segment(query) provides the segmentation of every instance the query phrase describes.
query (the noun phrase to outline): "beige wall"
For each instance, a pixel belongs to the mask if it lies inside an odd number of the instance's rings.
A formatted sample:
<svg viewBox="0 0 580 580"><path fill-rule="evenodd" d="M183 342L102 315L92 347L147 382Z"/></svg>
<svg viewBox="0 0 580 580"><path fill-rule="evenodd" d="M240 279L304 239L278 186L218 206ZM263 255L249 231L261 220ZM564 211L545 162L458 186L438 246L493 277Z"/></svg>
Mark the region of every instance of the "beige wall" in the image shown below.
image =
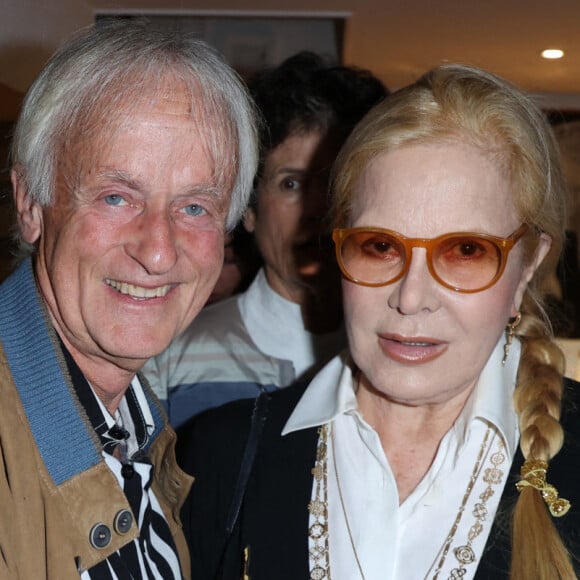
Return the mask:
<svg viewBox="0 0 580 580"><path fill-rule="evenodd" d="M75 30L92 22L93 18L93 7L83 0L5 0L2 4L2 16L0 20L0 82L16 90L25 91L37 74L46 60L63 39Z"/></svg>
<svg viewBox="0 0 580 580"><path fill-rule="evenodd" d="M401 0L397 2L386 0L4 0L0 22L0 81L19 90L26 89L46 58L69 33L93 21L93 10L118 9L213 13L217 11L299 13L336 12L349 13L344 50L345 63L369 68L392 89L408 84L426 70L443 61L458 61L477 65L499 74L528 90L546 96L545 107L580 110L580 38L577 27L580 16L580 2L576 0L558 0L556 9L546 0L489 0L485 2L448 0ZM569 51L571 57L560 63L541 61L538 50L556 41Z"/></svg>

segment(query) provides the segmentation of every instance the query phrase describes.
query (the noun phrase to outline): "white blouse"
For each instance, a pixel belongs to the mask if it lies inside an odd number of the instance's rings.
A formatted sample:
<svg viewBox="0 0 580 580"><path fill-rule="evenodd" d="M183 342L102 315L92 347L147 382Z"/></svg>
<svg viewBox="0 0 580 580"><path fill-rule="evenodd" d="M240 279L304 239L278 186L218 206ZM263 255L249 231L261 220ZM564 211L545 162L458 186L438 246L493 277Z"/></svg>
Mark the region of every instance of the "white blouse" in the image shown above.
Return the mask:
<svg viewBox="0 0 580 580"><path fill-rule="evenodd" d="M496 347L462 413L441 442L432 465L415 490L400 505L395 479L377 434L358 411L352 372L346 353L333 359L312 381L283 430L283 434L318 425L329 424L326 488L328 507L328 541L331 580L389 580L433 578L448 579L453 569L462 570L462 580L473 578L495 515L519 438L518 424L512 401L520 355L520 343L514 340L506 366L502 367L503 339ZM311 559L311 570L324 559ZM314 480L312 499L316 500L317 486ZM321 546L310 538L310 548ZM318 520L311 514L311 525Z"/></svg>

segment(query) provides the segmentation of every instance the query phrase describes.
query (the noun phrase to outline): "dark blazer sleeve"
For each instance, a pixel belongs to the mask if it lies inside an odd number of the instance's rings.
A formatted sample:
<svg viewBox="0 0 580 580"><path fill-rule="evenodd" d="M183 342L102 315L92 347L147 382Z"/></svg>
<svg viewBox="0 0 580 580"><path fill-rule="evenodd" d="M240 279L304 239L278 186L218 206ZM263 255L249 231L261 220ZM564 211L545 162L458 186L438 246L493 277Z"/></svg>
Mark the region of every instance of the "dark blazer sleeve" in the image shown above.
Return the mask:
<svg viewBox="0 0 580 580"><path fill-rule="evenodd" d="M226 545L227 537L225 529L227 516L249 430L254 400L245 400L236 402L199 415L182 427L178 432L177 457L181 467L195 478L191 491L182 510L181 516L184 530L191 554L192 572L191 577L197 580L215 580Z"/></svg>
<svg viewBox="0 0 580 580"><path fill-rule="evenodd" d="M281 432L287 420L304 391L306 384L297 384L268 395L267 413L237 524L231 534L226 532L226 524L248 437L250 432L255 400L237 401L198 416L178 431L177 457L183 469L195 477L191 492L182 511L182 520L191 555L192 577L196 580L240 580L243 550L248 545L250 554L250 578L255 579L297 580L308 577L308 504L312 488L312 469L316 450L317 428L308 429L282 437Z"/></svg>
<svg viewBox="0 0 580 580"><path fill-rule="evenodd" d="M240 520L240 548L249 548L249 575L252 580L307 580L311 577L309 572L308 537L309 516L308 505L311 499L313 481L312 470L314 466L318 439L318 428L314 427L290 433L282 437L281 432L297 400L293 400L292 395L299 394L300 390L291 391L284 389L284 399L272 398L271 407L250 481Z"/></svg>

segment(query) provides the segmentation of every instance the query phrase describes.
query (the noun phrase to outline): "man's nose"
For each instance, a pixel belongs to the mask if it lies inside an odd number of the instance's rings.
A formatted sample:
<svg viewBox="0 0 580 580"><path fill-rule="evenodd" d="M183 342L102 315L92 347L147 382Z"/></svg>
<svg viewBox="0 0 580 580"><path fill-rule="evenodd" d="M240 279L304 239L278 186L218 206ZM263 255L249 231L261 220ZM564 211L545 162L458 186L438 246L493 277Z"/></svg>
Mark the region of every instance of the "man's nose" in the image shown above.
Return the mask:
<svg viewBox="0 0 580 580"><path fill-rule="evenodd" d="M127 253L134 259L139 262L150 275L160 275L166 273L175 265L178 255L174 225L169 211L158 209L147 208L133 220L132 227L129 234L130 238L125 245Z"/></svg>

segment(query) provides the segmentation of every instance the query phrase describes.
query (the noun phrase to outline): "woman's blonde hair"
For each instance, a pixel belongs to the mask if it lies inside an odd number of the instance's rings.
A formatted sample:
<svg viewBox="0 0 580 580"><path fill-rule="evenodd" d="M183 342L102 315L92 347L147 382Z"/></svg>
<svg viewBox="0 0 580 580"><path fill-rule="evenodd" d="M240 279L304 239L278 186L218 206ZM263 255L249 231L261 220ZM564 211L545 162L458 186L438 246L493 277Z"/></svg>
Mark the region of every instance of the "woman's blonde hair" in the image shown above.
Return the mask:
<svg viewBox="0 0 580 580"><path fill-rule="evenodd" d="M336 160L331 178L331 217L336 227L349 226L353 187L366 167L376 156L405 145L439 142L467 142L494 156L510 180L514 206L521 221L530 225L530 234L524 237L524 259L530 260L534 255L540 231L548 234L553 242L550 254L531 280L521 306L522 320L516 331L522 342L522 354L514 400L520 423L521 436L520 445L525 458L549 461L562 448L563 431L559 422L563 389L564 358L553 341L551 327L542 307L543 287L559 256L563 244L566 219L566 190L560 164L558 148L545 116L530 99L508 83L487 72L463 65L443 65L430 71L412 85L395 93L374 108L353 131ZM540 492L530 486L520 492L513 518L511 580L576 578L568 553L554 526Z"/></svg>

